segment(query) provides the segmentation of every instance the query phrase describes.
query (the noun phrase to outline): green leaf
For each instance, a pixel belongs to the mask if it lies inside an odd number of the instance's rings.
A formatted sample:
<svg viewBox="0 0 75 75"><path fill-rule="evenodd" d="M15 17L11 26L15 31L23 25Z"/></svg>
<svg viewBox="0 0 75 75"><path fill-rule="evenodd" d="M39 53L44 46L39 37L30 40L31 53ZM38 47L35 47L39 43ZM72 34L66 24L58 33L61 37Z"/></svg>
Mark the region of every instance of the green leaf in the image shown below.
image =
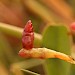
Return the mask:
<svg viewBox="0 0 75 75"><path fill-rule="evenodd" d="M67 29L63 26L50 26L48 27L44 30L43 35L42 43L43 47L45 47L58 51L68 54L70 54L70 43ZM47 59L45 62L44 66L46 71L47 71L47 75L68 75L70 66L70 64L62 60L58 59Z"/></svg>

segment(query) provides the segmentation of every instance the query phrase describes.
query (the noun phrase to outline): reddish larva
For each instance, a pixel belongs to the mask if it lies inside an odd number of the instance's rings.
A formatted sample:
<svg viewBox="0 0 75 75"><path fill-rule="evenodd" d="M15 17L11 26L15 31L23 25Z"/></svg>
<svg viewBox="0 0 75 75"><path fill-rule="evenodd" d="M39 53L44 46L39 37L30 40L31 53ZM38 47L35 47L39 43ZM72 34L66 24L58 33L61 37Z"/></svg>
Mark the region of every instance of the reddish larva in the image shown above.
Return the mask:
<svg viewBox="0 0 75 75"><path fill-rule="evenodd" d="M23 48L27 49L28 50L32 49L33 48L34 36L33 27L30 19L25 26L22 37L22 42Z"/></svg>

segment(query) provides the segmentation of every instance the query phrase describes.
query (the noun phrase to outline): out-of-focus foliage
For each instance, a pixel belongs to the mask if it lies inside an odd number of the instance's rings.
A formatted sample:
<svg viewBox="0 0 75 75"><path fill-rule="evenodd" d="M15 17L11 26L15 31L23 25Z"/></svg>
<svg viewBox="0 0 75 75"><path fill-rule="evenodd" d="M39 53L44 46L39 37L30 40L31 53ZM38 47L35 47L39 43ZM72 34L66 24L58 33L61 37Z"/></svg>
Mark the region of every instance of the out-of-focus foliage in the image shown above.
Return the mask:
<svg viewBox="0 0 75 75"><path fill-rule="evenodd" d="M70 44L69 37L67 33L68 32L66 28L63 26L50 26L46 28L43 34L43 40L42 38L43 41L42 42L43 46L57 51L68 54L70 53ZM45 62L45 66L48 73L48 75L68 75L70 70L70 64L64 61L57 59L47 59ZM59 65L60 63L60 67Z"/></svg>
<svg viewBox="0 0 75 75"><path fill-rule="evenodd" d="M41 75L47 75L46 72L47 71L51 75L55 75L54 72L56 73L56 71L58 75L75 75L74 69L75 71L75 66L65 62L61 60L54 59L50 59L46 61L46 65L49 65L46 67L44 67L45 60L25 59L18 56L18 51L22 48L21 43L22 28L24 27L26 22L30 19L31 19L34 27L34 31L41 34L44 28L50 25L52 26L53 25L54 27L48 29L48 33L45 39L43 39L43 46L54 49L58 51L63 52L67 54L71 52L71 48L70 48L69 44L73 45L75 43L71 42L71 43L68 42L72 40L72 38L69 39L68 37L72 35L69 34L68 36L69 31L67 31L66 27L69 29L69 26L71 22L75 21L75 1L73 0L0 0L0 22L1 22L6 23L7 23L7 25L5 24L7 27L6 29L5 26L3 30L1 27L0 28L0 74L3 75L35 75L36 73ZM36 38L34 41L34 47L41 47L42 37L45 37L42 35L37 35L39 39ZM18 30L17 27L13 28L12 26L9 30L9 28L8 24L11 25L20 27ZM58 26L58 23L64 24L65 28L64 26ZM67 69L70 69L70 73L68 72L67 74ZM26 71L22 70L20 69L27 69ZM61 73L58 73L59 69ZM58 68L61 67L62 67L62 69ZM0 23L0 27L2 24ZM68 67L71 66L71 68ZM35 73L33 73L34 71ZM49 34L51 35L48 35Z"/></svg>

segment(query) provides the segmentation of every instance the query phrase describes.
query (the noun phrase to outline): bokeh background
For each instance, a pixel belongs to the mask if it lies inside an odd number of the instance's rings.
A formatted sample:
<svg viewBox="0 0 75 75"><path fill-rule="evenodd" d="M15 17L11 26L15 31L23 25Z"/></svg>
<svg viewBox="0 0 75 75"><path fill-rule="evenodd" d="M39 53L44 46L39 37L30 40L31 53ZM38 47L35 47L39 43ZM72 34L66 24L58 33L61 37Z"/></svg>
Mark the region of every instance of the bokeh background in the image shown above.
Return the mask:
<svg viewBox="0 0 75 75"><path fill-rule="evenodd" d="M0 22L6 25L6 26L8 25L16 27L15 26L22 28L24 28L25 25L28 20L32 20L33 25L34 27L34 31L39 34L41 34L43 33L44 28L45 28L50 25L58 26L58 24L62 24L67 28L69 28L71 23L75 21L75 0L0 0ZM57 70L61 72L62 73L53 74L55 73L48 74L46 73L46 69L48 69L48 67L44 67L43 65L44 65L43 61L39 59L28 59L22 58L18 55L18 51L22 48L21 39L21 35L20 37L18 36L13 36L14 32L13 31L9 32L11 33L7 32L8 34L4 33L7 31L5 29L5 32L0 31L0 75L39 75L37 74L44 75L75 75L75 67L74 65L70 65L70 67L72 67L68 73L69 74L65 74L65 73L64 69L60 69L62 70L57 69L57 67L62 65L63 64L58 64L57 66L57 64L53 66L51 66L52 70L51 72L55 72L55 69L57 72ZM73 41L72 43L73 43L71 47L73 47L73 52L75 48L74 47L74 40ZM40 43L38 46L36 43L35 47L40 47ZM65 65L69 63L67 63L64 65L68 68L68 64L67 66ZM74 39L74 36L73 34L73 39ZM49 64L51 63L47 63L45 64ZM49 71L51 69L47 70ZM52 58L51 60L53 61ZM55 62L58 63L60 62ZM0 29L1 31L1 27ZM42 35L38 35L40 36Z"/></svg>

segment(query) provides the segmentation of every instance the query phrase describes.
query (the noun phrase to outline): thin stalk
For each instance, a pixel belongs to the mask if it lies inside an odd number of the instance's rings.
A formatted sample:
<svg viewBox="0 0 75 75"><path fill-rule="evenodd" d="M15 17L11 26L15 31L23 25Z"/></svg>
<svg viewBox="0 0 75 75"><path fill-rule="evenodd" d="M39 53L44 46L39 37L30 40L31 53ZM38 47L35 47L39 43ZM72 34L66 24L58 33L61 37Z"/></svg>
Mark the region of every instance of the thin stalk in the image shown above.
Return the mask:
<svg viewBox="0 0 75 75"><path fill-rule="evenodd" d="M43 61L34 59L28 59L30 60L25 60L25 61L12 64L10 68L11 72L15 74L16 75L23 75L22 71L20 70L23 69L28 69L39 65L43 63ZM33 65L32 66L32 64L33 64Z"/></svg>
<svg viewBox="0 0 75 75"><path fill-rule="evenodd" d="M27 70L22 69L20 70L30 74L35 75L41 75L34 72Z"/></svg>

